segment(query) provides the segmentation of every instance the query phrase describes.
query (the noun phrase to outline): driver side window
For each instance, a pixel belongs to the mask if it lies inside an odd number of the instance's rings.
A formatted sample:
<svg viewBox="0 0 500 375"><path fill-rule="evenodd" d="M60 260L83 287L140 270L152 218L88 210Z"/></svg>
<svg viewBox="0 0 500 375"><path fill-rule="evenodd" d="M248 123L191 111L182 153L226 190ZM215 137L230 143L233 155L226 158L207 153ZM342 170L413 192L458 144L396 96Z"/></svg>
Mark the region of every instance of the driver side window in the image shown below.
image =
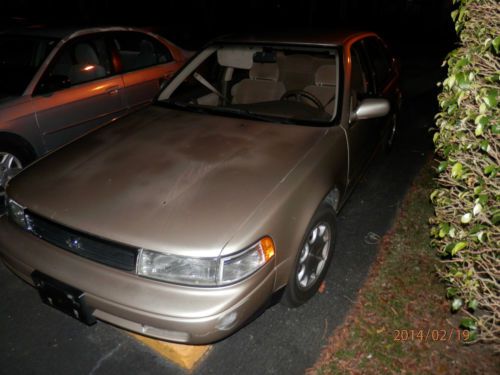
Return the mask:
<svg viewBox="0 0 500 375"><path fill-rule="evenodd" d="M363 64L363 47L361 41L358 41L351 46L351 80L350 101L351 111L354 111L358 104L360 100L364 97L369 94L369 84L368 77L369 77Z"/></svg>

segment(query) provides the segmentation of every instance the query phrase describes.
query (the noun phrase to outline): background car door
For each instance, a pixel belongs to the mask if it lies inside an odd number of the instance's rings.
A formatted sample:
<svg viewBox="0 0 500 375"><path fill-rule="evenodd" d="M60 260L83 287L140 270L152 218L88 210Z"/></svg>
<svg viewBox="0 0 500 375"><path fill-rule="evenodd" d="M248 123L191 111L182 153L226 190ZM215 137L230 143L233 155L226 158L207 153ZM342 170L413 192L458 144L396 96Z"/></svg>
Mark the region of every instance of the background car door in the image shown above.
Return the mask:
<svg viewBox="0 0 500 375"><path fill-rule="evenodd" d="M42 133L47 151L66 143L96 127L122 115L126 112L127 108L123 95L123 83L121 75L115 73L104 36L95 36L76 40L63 47L45 73L35 91L33 101L38 123Z"/></svg>
<svg viewBox="0 0 500 375"><path fill-rule="evenodd" d="M367 120L355 120L350 122L348 131L350 155L349 164L349 180L355 179L360 174L372 155L378 142L378 136L380 119L369 119ZM374 87L364 55L362 42L358 41L352 45L350 50L351 62L351 73L350 102L351 114L355 111L361 101L366 98L374 96Z"/></svg>
<svg viewBox="0 0 500 375"><path fill-rule="evenodd" d="M125 89L125 95L129 108L133 109L151 102L160 89L160 85L178 69L179 63L175 61L171 53L168 48L156 39L146 34L135 32L120 32L115 35L114 44L121 61L121 67Z"/></svg>

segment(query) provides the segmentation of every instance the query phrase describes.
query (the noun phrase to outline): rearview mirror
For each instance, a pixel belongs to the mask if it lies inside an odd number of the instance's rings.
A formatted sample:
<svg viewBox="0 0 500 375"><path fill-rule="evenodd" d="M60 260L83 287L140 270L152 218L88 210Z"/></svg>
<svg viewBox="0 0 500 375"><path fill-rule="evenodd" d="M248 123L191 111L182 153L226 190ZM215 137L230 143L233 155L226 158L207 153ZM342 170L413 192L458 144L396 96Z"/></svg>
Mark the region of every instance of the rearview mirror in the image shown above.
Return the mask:
<svg viewBox="0 0 500 375"><path fill-rule="evenodd" d="M374 118L382 117L388 114L390 110L390 104L388 100L380 98L374 99L363 99L359 105L351 116L351 121L364 120Z"/></svg>

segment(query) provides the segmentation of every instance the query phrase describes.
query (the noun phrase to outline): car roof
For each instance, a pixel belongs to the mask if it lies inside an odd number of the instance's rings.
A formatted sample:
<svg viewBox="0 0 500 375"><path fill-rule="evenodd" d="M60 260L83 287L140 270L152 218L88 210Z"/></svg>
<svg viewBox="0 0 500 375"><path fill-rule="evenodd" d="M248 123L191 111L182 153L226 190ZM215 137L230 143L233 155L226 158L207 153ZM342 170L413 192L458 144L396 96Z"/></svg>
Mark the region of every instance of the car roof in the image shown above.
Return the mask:
<svg viewBox="0 0 500 375"><path fill-rule="evenodd" d="M110 26L104 27L94 27L72 28L42 28L20 29L14 29L5 31L0 33L6 35L13 35L34 36L58 39L69 39L77 36L99 32L124 31L134 31L145 32L147 31L132 27Z"/></svg>
<svg viewBox="0 0 500 375"><path fill-rule="evenodd" d="M372 32L360 31L338 30L336 31L329 31L323 32L317 31L295 32L273 33L268 34L233 35L224 36L216 39L215 42L235 43L266 44L295 44L317 46L340 46L345 44L350 40L362 36L371 36L376 34Z"/></svg>

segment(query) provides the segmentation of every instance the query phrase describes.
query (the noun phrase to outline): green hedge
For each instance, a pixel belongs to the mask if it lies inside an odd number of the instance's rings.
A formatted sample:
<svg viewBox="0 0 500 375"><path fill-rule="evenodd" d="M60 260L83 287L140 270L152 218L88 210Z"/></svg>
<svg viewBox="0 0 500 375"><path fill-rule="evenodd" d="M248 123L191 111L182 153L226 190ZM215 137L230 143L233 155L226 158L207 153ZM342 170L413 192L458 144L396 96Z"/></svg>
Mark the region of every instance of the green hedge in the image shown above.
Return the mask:
<svg viewBox="0 0 500 375"><path fill-rule="evenodd" d="M472 331L473 340L493 343L496 350L500 350L500 267L499 263L500 235L500 125L499 121L500 61L500 3L496 0L453 0L459 6L452 14L456 30L460 38L460 46L449 54L445 62L448 66L448 76L442 83L442 91L438 97L441 112L436 115L437 130L433 137L439 162L437 182L439 187L430 195L435 208L435 216L430 219L432 242L444 261L438 272L449 285L447 289L453 311L461 310L466 314L460 325Z"/></svg>

